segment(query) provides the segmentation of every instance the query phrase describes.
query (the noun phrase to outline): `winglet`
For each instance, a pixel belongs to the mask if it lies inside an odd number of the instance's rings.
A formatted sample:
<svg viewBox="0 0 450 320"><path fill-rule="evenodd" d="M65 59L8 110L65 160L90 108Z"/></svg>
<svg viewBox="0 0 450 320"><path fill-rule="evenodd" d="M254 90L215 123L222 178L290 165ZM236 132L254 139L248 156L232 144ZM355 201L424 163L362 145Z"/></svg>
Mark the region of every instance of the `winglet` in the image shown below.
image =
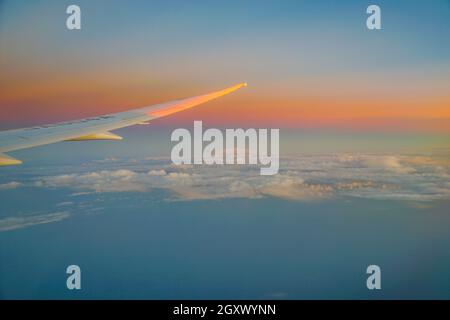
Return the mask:
<svg viewBox="0 0 450 320"><path fill-rule="evenodd" d="M11 157L5 154L0 153L0 166L6 166L22 164L22 161Z"/></svg>
<svg viewBox="0 0 450 320"><path fill-rule="evenodd" d="M153 108L148 111L148 115L149 115L155 118L166 116L177 112L182 111L215 99L231 93L239 89L248 85L246 82L244 82L221 90L198 96L181 100L179 102L176 106L162 104L158 109L154 110Z"/></svg>

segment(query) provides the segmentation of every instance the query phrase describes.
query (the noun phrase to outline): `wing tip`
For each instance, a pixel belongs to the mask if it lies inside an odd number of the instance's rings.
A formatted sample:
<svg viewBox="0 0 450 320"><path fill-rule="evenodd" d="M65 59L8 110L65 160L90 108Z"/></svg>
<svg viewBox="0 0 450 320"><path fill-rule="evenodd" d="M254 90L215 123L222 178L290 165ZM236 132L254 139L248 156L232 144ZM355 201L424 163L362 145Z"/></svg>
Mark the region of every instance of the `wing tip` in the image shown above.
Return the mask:
<svg viewBox="0 0 450 320"><path fill-rule="evenodd" d="M217 91L201 95L179 100L176 100L177 104L175 105L163 105L155 110L145 110L146 114L153 118L157 118L170 115L174 113L179 112L210 101L226 95L231 93L244 87L248 86L248 82L242 82L218 91ZM151 106L146 108L151 108Z"/></svg>
<svg viewBox="0 0 450 320"><path fill-rule="evenodd" d="M244 82L240 83L234 86L236 89L239 89L243 87L247 87L248 85L248 83L247 82Z"/></svg>

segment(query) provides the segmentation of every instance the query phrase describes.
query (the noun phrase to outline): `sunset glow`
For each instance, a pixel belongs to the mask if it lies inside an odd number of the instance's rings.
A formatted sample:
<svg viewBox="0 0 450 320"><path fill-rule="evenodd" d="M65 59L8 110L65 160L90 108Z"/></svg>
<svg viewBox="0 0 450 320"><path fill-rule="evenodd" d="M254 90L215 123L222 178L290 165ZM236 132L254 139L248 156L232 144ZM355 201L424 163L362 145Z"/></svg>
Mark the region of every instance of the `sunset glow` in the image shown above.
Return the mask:
<svg viewBox="0 0 450 320"><path fill-rule="evenodd" d="M45 19L38 24L33 23L33 4L28 4L23 14L30 17L29 24L10 15L0 22L0 61L2 68L0 79L0 128L11 128L116 112L181 98L227 86L243 79L252 85L237 98L230 97L176 116L175 122L192 121L202 115L204 120L213 124L237 123L242 126L271 124L283 127L305 129L434 132L450 133L450 67L447 38L450 28L448 11L422 13L422 19L415 21L415 39L396 47L410 32L404 18L389 22L385 27L395 31L368 35L365 30L354 27L358 22L358 7L344 6L348 17L326 15L317 21L285 16L287 26L271 21L258 22L219 4L213 5L223 17L233 14L237 22L227 30L212 31L204 27L203 22L164 21L164 15L155 17L163 33L146 27L153 18L151 9L144 16L133 11L135 23L123 24L124 32L106 33L107 25L95 25L100 34L84 31L76 35L55 28ZM430 18L442 21L442 28L433 31L435 41L422 35L431 25ZM123 12L113 4L110 19L127 21L128 8ZM273 4L260 5L254 15L264 15L272 9ZM389 4L393 15L402 15L402 7ZM203 9L193 7L193 14L202 15ZM169 11L165 14L175 18L178 13ZM94 16L100 13L97 7L93 7ZM321 35L315 28L320 21ZM251 4L242 4L242 10ZM5 9L13 4L6 2ZM299 4L298 13L303 5Z"/></svg>

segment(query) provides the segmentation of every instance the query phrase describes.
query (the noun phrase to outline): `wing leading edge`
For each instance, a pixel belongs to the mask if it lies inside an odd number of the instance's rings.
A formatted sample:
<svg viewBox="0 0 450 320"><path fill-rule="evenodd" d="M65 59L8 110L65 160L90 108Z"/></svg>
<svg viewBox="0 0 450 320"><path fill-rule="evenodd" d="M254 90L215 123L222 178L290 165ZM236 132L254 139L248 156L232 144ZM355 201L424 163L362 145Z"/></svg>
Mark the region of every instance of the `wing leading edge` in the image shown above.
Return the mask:
<svg viewBox="0 0 450 320"><path fill-rule="evenodd" d="M109 140L121 140L120 136L110 132L117 129L138 124L146 124L152 120L185 110L231 93L247 85L246 83L242 83L217 91L206 94L145 107L137 109L78 120L54 124L20 129L10 130L0 132L0 166L21 164L22 162L3 153L6 152L38 146L63 141Z"/></svg>

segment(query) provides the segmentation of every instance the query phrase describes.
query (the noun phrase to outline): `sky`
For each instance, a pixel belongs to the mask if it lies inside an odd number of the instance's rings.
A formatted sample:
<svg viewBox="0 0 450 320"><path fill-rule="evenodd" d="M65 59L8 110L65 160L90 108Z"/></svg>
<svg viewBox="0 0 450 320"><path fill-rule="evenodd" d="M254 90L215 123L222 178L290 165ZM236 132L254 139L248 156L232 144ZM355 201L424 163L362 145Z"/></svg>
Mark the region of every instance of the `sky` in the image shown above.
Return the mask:
<svg viewBox="0 0 450 320"><path fill-rule="evenodd" d="M76 1L82 12L82 31L68 31L65 27L65 8L74 1L16 1L2 0L0 6L0 128L6 129L46 123L114 112L207 92L245 81L250 85L238 94L155 123L162 126L191 122L200 117L211 125L270 126L316 130L448 133L450 129L450 44L447 37L450 32L450 1L376 1L382 11L382 30L369 31L366 27L368 1L203 1L168 3L164 1L135 1L131 4L120 1Z"/></svg>

